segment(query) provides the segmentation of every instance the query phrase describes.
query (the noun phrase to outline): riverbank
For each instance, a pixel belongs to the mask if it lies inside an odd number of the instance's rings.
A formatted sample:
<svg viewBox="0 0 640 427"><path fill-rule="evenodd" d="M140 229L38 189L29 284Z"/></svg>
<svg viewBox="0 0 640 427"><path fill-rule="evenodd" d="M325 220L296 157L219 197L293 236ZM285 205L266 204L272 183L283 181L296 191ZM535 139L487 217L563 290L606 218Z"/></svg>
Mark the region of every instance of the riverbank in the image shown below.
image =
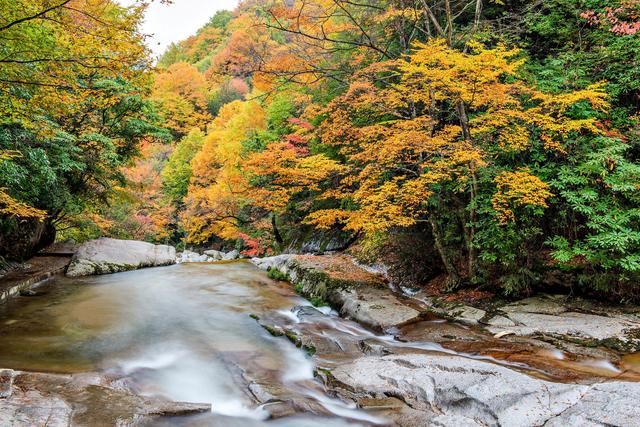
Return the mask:
<svg viewBox="0 0 640 427"><path fill-rule="evenodd" d="M385 280L384 275L357 264L352 258L342 255L311 256L307 255L282 255L275 257L251 260L258 267L268 271L270 276L291 281L298 292L318 305L328 304L344 317L350 318L380 333L388 333L403 341L433 343L448 351L475 355L527 366L544 372L547 378L558 381L587 381L621 379L635 381L640 378L640 367L636 353L639 343L636 332L640 324L639 311L632 307L618 308L578 299L568 300L559 296L540 296L495 306L488 310L419 293L407 294L398 292ZM285 328L283 334L296 335L296 330L290 331Z"/></svg>
<svg viewBox="0 0 640 427"><path fill-rule="evenodd" d="M579 305L563 305L559 297L539 297L501 306L491 313L479 308L457 304L440 304L421 295L419 299L394 292L381 276L365 269L344 256L283 256L251 260L259 267L268 271L271 277L292 281L296 290L320 306L328 302L339 314L372 328L367 339L366 333L338 327L327 310L300 307L292 309L292 319L273 316L255 319L271 334L289 340L313 356L317 374L334 393L402 426L436 425L443 426L475 425L562 426L602 425L628 426L636 424L640 417L635 401L640 395L640 370L637 354L631 353L637 344L636 337L627 335L627 328L634 329L639 319L632 310L606 313L607 307L594 304L590 313L576 311ZM513 330L494 329L498 315L508 319ZM516 320L530 318L547 320L534 326ZM319 324L335 328L331 334L319 333ZM377 305L363 295L376 295Z"/></svg>
<svg viewBox="0 0 640 427"><path fill-rule="evenodd" d="M274 281L246 263L226 259L238 254L202 253L179 254L179 261L190 265L111 275L104 278L66 279L60 283L72 282L118 284L110 293L101 287L73 284L93 297L76 296L62 312L46 301L54 294L33 295L43 297L24 300L33 313L48 309L65 318L57 323L77 355L76 343L97 325L131 317L171 289L171 298L155 311L147 328L159 328L159 336L165 337L173 322L163 325L170 306L186 304L176 322L182 325L196 315L192 311L205 294L199 289L220 293L211 303L243 291L234 284L241 276L249 278L256 299L240 298L246 320L260 324L277 342L292 343L311 358L315 380L322 382L322 389L347 405L335 410L336 402L314 395L292 396L290 387L279 383L273 375L257 374L247 367L235 375L249 398L247 405L262 407L274 419L304 413L328 416L349 407L365 409L361 416L349 409L347 418L359 416L361 421L410 427L428 424L449 426L468 425L633 425L640 417L633 400L640 397L640 357L636 352L638 313L633 307L614 307L595 302L545 295L523 300L476 306L421 292L403 292L388 282L382 270L361 266L347 255L284 255L250 260ZM104 418L118 412L122 419L145 418L174 414L207 411L202 405L177 403L172 400L146 400L128 382L130 373L113 375L106 372L79 375L43 374L6 370L0 376L0 420L17 420L22 410L31 404L35 421L46 415L64 424L70 420ZM187 277L170 272L186 267L191 281L195 272L200 281L189 298L181 288ZM119 298L118 293L130 293L139 281L133 278L148 274L155 279L133 294L140 304L132 304L131 297ZM153 373L157 362L144 360L132 375L145 378ZM6 334L30 324L10 316L3 326ZM283 296L302 305L281 309ZM243 363L231 352L233 370ZM58 347L61 337L56 339L43 345ZM293 289L318 308L295 296ZM54 286L48 292L70 292ZM88 404L93 412L83 413L83 404ZM196 334L209 329L194 325ZM264 306L265 297L278 303ZM125 299L128 312L119 314ZM23 346L23 338L8 342ZM305 372L306 384L314 378ZM179 303L175 291L186 300ZM208 306L198 317L213 310ZM172 381L183 381L171 374Z"/></svg>

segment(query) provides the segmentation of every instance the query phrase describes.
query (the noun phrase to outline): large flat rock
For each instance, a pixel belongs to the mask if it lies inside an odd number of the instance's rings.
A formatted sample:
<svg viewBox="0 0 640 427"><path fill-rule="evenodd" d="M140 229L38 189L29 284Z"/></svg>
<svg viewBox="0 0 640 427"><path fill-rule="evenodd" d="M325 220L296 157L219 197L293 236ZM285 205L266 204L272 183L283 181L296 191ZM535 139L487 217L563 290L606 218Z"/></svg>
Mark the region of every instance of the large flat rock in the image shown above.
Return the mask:
<svg viewBox="0 0 640 427"><path fill-rule="evenodd" d="M155 245L147 242L101 238L81 244L67 269L67 276L72 277L114 273L148 267L170 265L176 263L176 253L175 248L165 245Z"/></svg>
<svg viewBox="0 0 640 427"><path fill-rule="evenodd" d="M521 336L540 334L549 335L571 340L584 340L591 341L595 344L600 342L621 350L636 351L640 348L640 341L637 336L640 329L640 319L635 315L617 312L613 310L607 313L590 313L578 311L576 307L566 304L557 298L546 296L539 296L526 299L509 304L501 308L504 315L497 316L487 321L487 329L493 333L509 331Z"/></svg>
<svg viewBox="0 0 640 427"><path fill-rule="evenodd" d="M421 312L409 304L387 286L382 277L359 266L349 257L342 255L313 256L309 255L281 255L267 258L255 258L251 261L260 268L266 270L276 269L285 275L293 283L301 287L303 295L311 298L316 297L327 301L343 315L360 323L378 330L383 330L417 320Z"/></svg>
<svg viewBox="0 0 640 427"><path fill-rule="evenodd" d="M116 426L133 426L160 416L172 416L193 414L211 411L211 405L205 404L173 402L157 398L138 396L121 387L114 386L108 379L96 374L62 375L24 372L9 370L0 370L0 426L42 426L55 427L109 425Z"/></svg>
<svg viewBox="0 0 640 427"><path fill-rule="evenodd" d="M544 425L563 426L606 425L627 426L636 425L640 420L640 407L636 403L640 395L640 384L623 382L590 385L566 384L548 382L501 366L462 357L445 355L411 354L407 355L373 356L361 358L332 370L333 385L356 398L366 396L373 398L398 397L412 408L423 412L423 423L406 425L432 425L453 426L472 425L495 426L521 426Z"/></svg>

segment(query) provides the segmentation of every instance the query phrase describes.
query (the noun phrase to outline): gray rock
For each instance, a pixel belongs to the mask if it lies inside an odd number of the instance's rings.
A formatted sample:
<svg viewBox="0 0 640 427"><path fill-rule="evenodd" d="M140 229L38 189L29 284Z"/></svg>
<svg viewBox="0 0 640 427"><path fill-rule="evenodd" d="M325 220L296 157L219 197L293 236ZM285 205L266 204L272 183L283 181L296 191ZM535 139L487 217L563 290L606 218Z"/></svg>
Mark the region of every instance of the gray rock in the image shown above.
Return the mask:
<svg viewBox="0 0 640 427"><path fill-rule="evenodd" d="M336 387L341 388L345 394L376 396L397 396L413 408L424 412L424 425L458 426L467 425L506 426L559 425L590 425L585 421L590 421L597 425L636 425L640 417L640 407L635 403L640 396L640 383L615 382L590 386L584 385L554 383L537 379L501 366L455 356L418 354L360 358L352 363L340 366L332 371L332 377Z"/></svg>
<svg viewBox="0 0 640 427"><path fill-rule="evenodd" d="M8 370L4 369L5 370L0 370L0 399L5 399L11 396L12 392L13 379L14 375L12 370Z"/></svg>
<svg viewBox="0 0 640 427"><path fill-rule="evenodd" d="M504 316L498 315L497 315L488 320L487 325L502 328L510 328L516 325L517 324L510 319Z"/></svg>
<svg viewBox="0 0 640 427"><path fill-rule="evenodd" d="M304 295L319 296L323 298L340 311L341 315L348 317L358 322L379 330L383 330L416 320L420 317L420 312L412 307L403 303L388 287L371 283L337 284L328 283L319 279L318 272L315 268L306 266L298 262L295 255L286 254L273 257L263 258L255 258L251 260L255 265L264 270L277 269L288 276L291 282L303 285L303 291ZM361 268L354 264L353 269Z"/></svg>
<svg viewBox="0 0 640 427"><path fill-rule="evenodd" d="M513 331L517 335L524 336L540 333L568 339L586 340L616 340L623 346L640 348L640 341L628 333L640 329L640 320L632 316L616 313L606 316L572 311L556 299L548 297L534 297L510 304L501 308L506 317L497 316L489 320L487 329L494 334L507 330Z"/></svg>
<svg viewBox="0 0 640 427"><path fill-rule="evenodd" d="M225 254L223 252L215 250L209 250L202 252L206 255L210 257L214 260L216 261L218 260L222 260Z"/></svg>
<svg viewBox="0 0 640 427"><path fill-rule="evenodd" d="M506 313L534 313L543 314L556 315L569 311L566 307L558 301L549 297L530 297L504 306L501 310Z"/></svg>
<svg viewBox="0 0 640 427"><path fill-rule="evenodd" d="M455 310L453 314L454 318L458 321L465 324L474 325L479 323L482 318L486 315L486 311L470 306L462 305Z"/></svg>
<svg viewBox="0 0 640 427"><path fill-rule="evenodd" d="M404 304L387 288L367 287L364 289L341 289L330 293L330 301L335 305L340 306L340 311L341 315L351 318L363 324L379 330L384 330L416 320L420 316L420 312L409 306Z"/></svg>
<svg viewBox="0 0 640 427"><path fill-rule="evenodd" d="M294 283L298 278L295 269L296 264L295 261L295 255L286 254L276 256L261 258L252 258L251 262L259 268L263 270L268 271L273 268L274 268L288 275Z"/></svg>
<svg viewBox="0 0 640 427"><path fill-rule="evenodd" d="M77 425L106 425L133 426L160 416L186 415L210 411L211 405L204 404L172 402L157 398L139 396L121 388L111 386L108 379L99 377L89 378L83 375L61 375L33 373L5 370L0 375L0 384L5 384L3 378L9 376L15 385L0 402L0 426L47 426L51 427Z"/></svg>
<svg viewBox="0 0 640 427"><path fill-rule="evenodd" d="M584 393L578 403L570 407L561 414L548 422L544 426L553 427L615 426L637 426L640 422L640 410L637 405L640 400L640 389L636 383L612 382L593 385Z"/></svg>
<svg viewBox="0 0 640 427"><path fill-rule="evenodd" d="M74 256L67 270L67 276L74 277L121 272L140 268L169 265L176 262L175 248L165 245L155 245L146 242L105 238L101 238L82 244Z"/></svg>
<svg viewBox="0 0 640 427"><path fill-rule="evenodd" d="M222 260L233 260L238 259L240 255L239 251L235 250L232 250L224 255L222 258Z"/></svg>

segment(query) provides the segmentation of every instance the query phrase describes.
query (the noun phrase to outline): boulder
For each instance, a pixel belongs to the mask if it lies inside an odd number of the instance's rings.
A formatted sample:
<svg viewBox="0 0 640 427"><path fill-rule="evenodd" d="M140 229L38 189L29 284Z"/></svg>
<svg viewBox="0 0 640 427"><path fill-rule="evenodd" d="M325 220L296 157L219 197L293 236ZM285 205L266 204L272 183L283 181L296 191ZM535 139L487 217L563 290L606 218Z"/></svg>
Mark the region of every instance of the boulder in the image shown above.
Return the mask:
<svg viewBox="0 0 640 427"><path fill-rule="evenodd" d="M225 253L220 251L214 250L207 250L203 252L203 253L214 260L215 261L222 260L225 255Z"/></svg>
<svg viewBox="0 0 640 427"><path fill-rule="evenodd" d="M623 382L589 385L555 383L546 381L497 365L457 356L430 354L411 354L407 355L372 356L360 358L351 363L342 365L331 371L331 384L353 398L391 396L398 397L412 408L424 412L422 425L458 426L464 425L513 426L549 425L554 426L607 425L635 425L640 418L640 407L635 403L640 396L640 384Z"/></svg>
<svg viewBox="0 0 640 427"><path fill-rule="evenodd" d="M155 245L147 242L101 238L84 243L80 246L74 256L67 270L67 276L72 277L114 273L148 267L170 265L176 263L176 255L175 248L165 245Z"/></svg>
<svg viewBox="0 0 640 427"><path fill-rule="evenodd" d="M233 260L238 259L240 255L239 251L235 250L232 250L224 255L222 258L222 260Z"/></svg>
<svg viewBox="0 0 640 427"><path fill-rule="evenodd" d="M340 306L340 311L341 315L355 320L362 324L378 330L384 331L392 327L400 326L409 322L417 320L420 316L420 312L409 306L401 302L392 291L387 288L381 288L373 287L346 289L338 289L331 293L330 300L334 305Z"/></svg>

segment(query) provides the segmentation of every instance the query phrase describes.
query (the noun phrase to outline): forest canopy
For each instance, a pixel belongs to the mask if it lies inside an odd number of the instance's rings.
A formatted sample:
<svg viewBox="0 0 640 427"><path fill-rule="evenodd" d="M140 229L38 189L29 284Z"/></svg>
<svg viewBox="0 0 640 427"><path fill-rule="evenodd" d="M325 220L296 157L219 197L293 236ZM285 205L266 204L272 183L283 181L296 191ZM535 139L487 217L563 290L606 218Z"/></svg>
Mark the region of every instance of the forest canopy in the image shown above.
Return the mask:
<svg viewBox="0 0 640 427"><path fill-rule="evenodd" d="M27 224L51 224L61 238L86 239L104 235L186 245L233 245L251 255L279 253L316 230L347 237L352 254L364 261L387 259L417 285L442 277L448 288L473 287L516 295L562 283L584 292L603 292L621 299L637 299L640 270L640 3L633 0L550 0L545 2L482 0L245 0L233 11L219 12L192 36L171 46L154 65L139 29L146 3L124 8L109 0L32 1L4 0L0 24L0 211L4 237Z"/></svg>

